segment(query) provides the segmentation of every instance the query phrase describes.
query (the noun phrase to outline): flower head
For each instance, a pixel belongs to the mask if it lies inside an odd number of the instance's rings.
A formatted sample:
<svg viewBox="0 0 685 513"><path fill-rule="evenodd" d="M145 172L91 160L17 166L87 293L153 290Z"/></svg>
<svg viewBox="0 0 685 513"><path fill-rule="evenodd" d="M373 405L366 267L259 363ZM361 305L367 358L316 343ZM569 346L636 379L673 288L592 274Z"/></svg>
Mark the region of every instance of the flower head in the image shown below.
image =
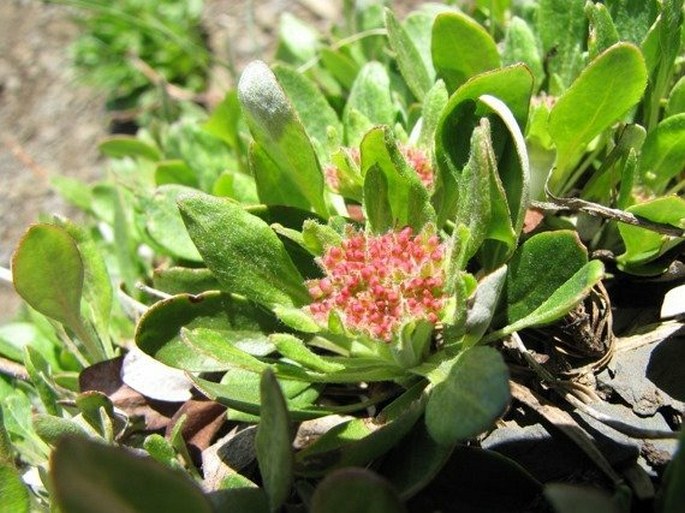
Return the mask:
<svg viewBox="0 0 685 513"><path fill-rule="evenodd" d="M316 320L325 325L332 310L337 313L348 330L388 342L406 320L423 319L434 323L438 320L448 298L444 292L445 274L443 267L445 248L436 235L427 229L414 236L411 228L407 227L400 231L376 236L350 230L342 245L329 247L318 261L326 276L306 283L313 301L307 308Z"/></svg>

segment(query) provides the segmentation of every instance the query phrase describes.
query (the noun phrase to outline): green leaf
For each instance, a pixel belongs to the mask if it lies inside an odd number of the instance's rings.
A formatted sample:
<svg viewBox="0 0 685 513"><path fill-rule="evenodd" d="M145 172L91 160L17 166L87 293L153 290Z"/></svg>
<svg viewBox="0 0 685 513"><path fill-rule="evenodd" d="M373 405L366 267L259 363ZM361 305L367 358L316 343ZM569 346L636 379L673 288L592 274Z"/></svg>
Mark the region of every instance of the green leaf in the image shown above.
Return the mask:
<svg viewBox="0 0 685 513"><path fill-rule="evenodd" d="M668 185L671 179L679 175L685 165L685 113L680 113L669 117L660 122L655 129L648 133L643 146L640 158L639 169L643 182L658 194L663 192Z"/></svg>
<svg viewBox="0 0 685 513"><path fill-rule="evenodd" d="M186 513L191 511L195 513L211 513L212 509L200 490L191 480L180 472L176 472L149 458L142 458L124 449L112 447L84 439L66 438L59 443L52 456L50 473L53 479L56 501L62 513L119 513L123 511L134 513Z"/></svg>
<svg viewBox="0 0 685 513"><path fill-rule="evenodd" d="M521 132L525 125L533 82L532 76L524 65L519 65L486 73L473 78L452 95L442 114L435 136L436 154L439 178L434 200L437 204L439 219L438 225L453 216L458 204L458 185L462 171L469 157L470 149L466 135L471 133L482 117L487 116L490 120L494 151L502 184L498 185L494 174L491 191L498 199L492 202L494 218L501 227L502 213L507 210L502 199L506 194L515 234L519 232L522 225L528 200L529 167L525 145ZM488 265L498 267L494 262Z"/></svg>
<svg viewBox="0 0 685 513"><path fill-rule="evenodd" d="M282 356L315 371L322 372L334 372L345 367L341 364L332 362L323 358L308 348L302 340L292 335L286 334L272 334L270 339Z"/></svg>
<svg viewBox="0 0 685 513"><path fill-rule="evenodd" d="M182 195L192 193L195 189L179 185L163 185L156 189L153 196L148 200L144 201L144 211L147 231L154 241L161 246L166 253L174 257L191 261L200 261L201 257L186 230L178 208L177 201Z"/></svg>
<svg viewBox="0 0 685 513"><path fill-rule="evenodd" d="M169 184L175 184L195 188L199 188L199 184L194 172L183 160L166 160L158 163L155 168L155 183L159 186Z"/></svg>
<svg viewBox="0 0 685 513"><path fill-rule="evenodd" d="M15 450L6 427L4 417L3 408L0 406L0 466L8 466L15 467L15 456L14 452ZM8 389L9 385L7 385Z"/></svg>
<svg viewBox="0 0 685 513"><path fill-rule="evenodd" d="M417 143L418 147L432 147L435 139L435 135L442 112L448 101L448 93L445 85L442 80L438 80L426 94L423 100L421 113L422 117L421 129Z"/></svg>
<svg viewBox="0 0 685 513"><path fill-rule="evenodd" d="M620 513L625 510L614 501L610 495L603 491L595 488L574 486L560 483L551 483L544 487L544 496L552 505L556 513L582 513L592 511L601 511L607 513Z"/></svg>
<svg viewBox="0 0 685 513"><path fill-rule="evenodd" d="M503 266L482 279L479 283L466 319L465 330L464 346L469 347L477 343L485 333L491 322L496 310L505 282L507 275L507 266Z"/></svg>
<svg viewBox="0 0 685 513"><path fill-rule="evenodd" d="M517 250L508 264L509 268L504 296L507 310L507 322L512 323L528 315L540 306L555 291L588 262L587 251L574 231L565 230L537 234L526 241Z"/></svg>
<svg viewBox="0 0 685 513"><path fill-rule="evenodd" d="M393 226L393 215L388 196L388 180L380 166L376 164L367 169L365 174L363 191L364 197L364 209L369 229L374 233L384 233L390 230Z"/></svg>
<svg viewBox="0 0 685 513"><path fill-rule="evenodd" d="M373 166L377 166L382 173L387 185L387 200L392 216L392 227L399 228L410 225L417 232L427 223L433 221L435 216L428 193L417 174L408 164L398 149L391 131L386 127L377 127L368 132L361 143L361 154L362 174L367 173ZM375 223L383 227L388 217L382 199L375 198L372 211ZM365 193L372 193L370 200L377 194L384 190L375 191L365 183ZM382 177L378 176L373 182L379 187L383 185Z"/></svg>
<svg viewBox="0 0 685 513"><path fill-rule="evenodd" d="M407 405L396 418L388 419L382 412L377 419L353 419L336 425L311 444L296 454L296 469L298 473L307 476L319 476L329 471L333 468L365 466L383 455L400 442L417 422L424 410L423 401L417 400Z"/></svg>
<svg viewBox="0 0 685 513"><path fill-rule="evenodd" d="M401 513L407 510L390 483L381 477L369 470L357 468L348 468L335 471L328 475L318 486L312 498L311 513L346 513L352 511L356 513Z"/></svg>
<svg viewBox="0 0 685 513"><path fill-rule="evenodd" d="M247 414L250 422L258 420L261 413L262 405L260 401L260 374L235 368L225 374L220 384L199 378L192 378L196 387L203 395L224 405L229 407L229 418L237 420ZM331 409L311 405L317 399L319 394L318 390L305 382L286 379L280 379L280 383L286 397L290 417L295 421L309 420L331 414ZM357 405L356 410L365 407ZM244 415L239 417L235 414L240 413Z"/></svg>
<svg viewBox="0 0 685 513"><path fill-rule="evenodd" d="M69 326L80 322L80 302L83 289L84 273L83 263L75 241L64 229L54 225L40 224L33 226L25 233L13 255L12 266L14 286L21 297L37 311L61 323Z"/></svg>
<svg viewBox="0 0 685 513"><path fill-rule="evenodd" d="M52 380L50 367L48 363L38 351L29 345L25 348L24 357L24 365L28 373L32 383L47 413L60 416L62 409L57 402L59 398L57 391Z"/></svg>
<svg viewBox="0 0 685 513"><path fill-rule="evenodd" d="M327 162L329 158L327 147L337 148L342 144L343 126L335 111L328 102L319 88L308 78L294 69L281 64L274 66L273 71L285 93L292 103L308 135L312 139L319 158L320 162ZM332 140L330 134L334 134Z"/></svg>
<svg viewBox="0 0 685 513"><path fill-rule="evenodd" d="M204 328L196 328L191 330L182 329L181 338L188 348L203 357L201 365L197 366L183 366L188 371L219 371L234 368L240 368L258 373L265 369L268 365L248 353L250 347L260 348L272 346L266 344L268 340L266 336L260 332L250 331L222 331Z"/></svg>
<svg viewBox="0 0 685 513"><path fill-rule="evenodd" d="M268 498L271 511L277 511L289 495L293 477L293 450L291 446L293 438L291 431L290 419L283 394L277 381L272 371L267 369L262 374L260 389L261 406L260 419L255 439L255 446L257 459L264 488Z"/></svg>
<svg viewBox="0 0 685 513"><path fill-rule="evenodd" d="M484 337L483 342L488 343L525 328L548 324L564 316L576 306L604 276L604 267L600 260L592 260L586 264L556 290L536 309L528 315L505 327Z"/></svg>
<svg viewBox="0 0 685 513"><path fill-rule="evenodd" d="M343 87L348 90L352 88L355 79L358 73L360 68L359 64L348 55L341 50L334 50L331 48L325 47L320 50L321 61L323 65L340 84Z"/></svg>
<svg viewBox="0 0 685 513"><path fill-rule="evenodd" d="M388 39L391 47L394 51L398 66L409 88L417 99L422 100L433 84L430 73L423 64L420 53L409 36L390 9L385 8L385 18L386 28L388 32Z"/></svg>
<svg viewBox="0 0 685 513"><path fill-rule="evenodd" d="M192 371L226 369L225 365L207 350L200 350L202 344L196 341L195 347L181 337L181 329L209 328L218 331L224 338L226 344L234 344L247 350L255 347L260 348L256 352L266 354L274 349L265 335L276 329L277 323L268 313L253 303L243 298L219 292L208 292L198 295L181 294L156 303L143 315L138 324L135 336L136 344L141 350L167 365Z"/></svg>
<svg viewBox="0 0 685 513"><path fill-rule="evenodd" d="M464 167L460 178L459 191L459 200L455 222L455 226L464 225L469 231L469 236L461 257L466 262L476 253L488 234L489 227L492 219L491 203L492 199L490 192L491 186L490 177L497 174L496 164L490 136L490 126L487 118L482 118L479 126L474 129L471 138L471 150L469 160ZM496 219L495 222L511 223L508 215L503 219Z"/></svg>
<svg viewBox="0 0 685 513"><path fill-rule="evenodd" d="M98 333L101 343L107 353L108 357L113 355L113 349L110 341L109 330L114 294L111 280L102 251L91 235L83 228L68 220L58 220L59 223L76 242L84 268L84 285L81 304L81 312L92 322Z"/></svg>
<svg viewBox="0 0 685 513"><path fill-rule="evenodd" d="M608 9L605 5L597 3L588 3L585 7L585 12L590 24L590 28L588 40L589 56L591 60L614 44L619 42L619 36Z"/></svg>
<svg viewBox="0 0 685 513"><path fill-rule="evenodd" d="M238 87L238 93L245 117L256 142L280 173L280 179L301 194L318 215L327 216L327 209L323 195L324 180L315 151L293 106L272 71L262 61L255 61L246 67L241 77ZM269 170L255 169L258 187L260 186L259 174Z"/></svg>
<svg viewBox="0 0 685 513"><path fill-rule="evenodd" d="M320 36L315 28L287 11L281 14L278 30L279 40L279 46L277 50L277 58L284 61L299 64L304 63L315 57L317 49L320 45L319 40Z"/></svg>
<svg viewBox="0 0 685 513"><path fill-rule="evenodd" d="M153 271L153 287L172 295L184 293L193 294L198 294L213 290L219 290L220 286L213 274L209 269L203 268L190 268L174 266L166 268L158 268Z"/></svg>
<svg viewBox="0 0 685 513"><path fill-rule="evenodd" d="M682 76L676 83L671 90L665 110L664 116L665 118L679 114L685 113L685 76Z"/></svg>
<svg viewBox="0 0 685 513"><path fill-rule="evenodd" d="M183 120L169 126L165 141L166 158L173 160L183 160L192 171L197 181L199 188L204 191L209 191L219 175L227 169L238 165L234 163L234 155L223 141L202 128L200 124L189 120Z"/></svg>
<svg viewBox="0 0 685 513"><path fill-rule="evenodd" d="M453 452L453 445L438 444L429 434L425 423L417 422L410 433L391 451L383 458L379 472L389 480L402 499L406 500L413 496L431 482L441 470Z"/></svg>
<svg viewBox="0 0 685 513"><path fill-rule="evenodd" d="M357 147L368 130L374 125L383 124L390 126L394 125L395 111L390 90L390 79L384 66L377 62L369 62L361 69L356 78L347 101L343 114L343 122L345 129L345 137L347 145L351 147Z"/></svg>
<svg viewBox="0 0 685 513"><path fill-rule="evenodd" d="M685 446L685 435L681 432L678 449L666 470L665 479L665 491L661 503L662 508L658 510L662 513L678 513L685 501L685 452L683 449Z"/></svg>
<svg viewBox="0 0 685 513"><path fill-rule="evenodd" d="M583 65L583 58L582 53L587 30L587 22L584 11L585 0L540 0L536 20L538 32L542 45L542 50L547 62L547 69L550 76L556 75L561 82L561 90L550 89L552 94L558 95L573 82Z"/></svg>
<svg viewBox="0 0 685 513"><path fill-rule="evenodd" d="M450 93L454 91L470 78L482 72L500 67L501 63L495 42L483 27L470 17L458 12L446 12L438 15L433 25L431 50L434 63L438 76L444 80Z"/></svg>
<svg viewBox="0 0 685 513"><path fill-rule="evenodd" d="M649 68L651 73L648 93L648 99L645 103L644 116L646 129L650 132L658 122L662 106L662 99L667 93L669 87L672 82L673 73L675 69L676 60L679 56L682 43L681 35L683 28L683 11L682 0L665 0L660 3L660 13L657 21L650 30L651 35L659 38L654 42L652 51L655 55L648 56L647 42L649 35L645 38L643 46L646 56L647 62L654 65L654 69Z"/></svg>
<svg viewBox="0 0 685 513"><path fill-rule="evenodd" d="M181 212L191 238L197 247L205 263L213 272L225 290L243 295L265 305L279 304L289 306L300 306L310 301L309 294L304 284L304 280L290 258L279 238L265 222L247 212L240 206L230 201L206 195L197 194L183 198L179 201Z"/></svg>
<svg viewBox="0 0 685 513"><path fill-rule="evenodd" d="M222 140L240 154L244 151L243 144L240 138L239 129L241 118L240 104L238 98L237 90L230 90L226 94L223 100L216 106L203 126L206 131L215 137Z"/></svg>
<svg viewBox="0 0 685 513"><path fill-rule="evenodd" d="M152 161L159 161L162 157L160 151L154 146L145 142L135 136L118 135L109 137L99 144L100 151L105 155L113 158L138 157Z"/></svg>
<svg viewBox="0 0 685 513"><path fill-rule="evenodd" d="M550 113L549 122L549 132L557 148L556 167L549 179L550 189L554 192L564 192L570 185L568 181L573 169L591 141L603 131L622 118L641 98L647 82L647 72L644 60L638 48L628 43L618 43L595 58L565 93L560 97Z"/></svg>
<svg viewBox="0 0 685 513"><path fill-rule="evenodd" d="M524 64L519 64L484 73L473 78L461 87L451 96L438 124L435 141L438 160L447 158L451 159L455 168L459 169L464 165L468 157L468 145L464 140L463 133L470 133L478 118L474 121L475 116L468 117L468 102L476 100L485 94L500 99L512 113L521 131L525 129L533 83L533 77Z"/></svg>
<svg viewBox="0 0 685 513"><path fill-rule="evenodd" d="M499 352L489 347L474 347L462 353L456 358L441 365L445 370L445 379L437 384L430 395L426 409L425 421L430 435L439 443L447 445L471 438L488 429L504 411L510 399L507 368Z"/></svg>
<svg viewBox="0 0 685 513"><path fill-rule="evenodd" d="M89 434L83 426L71 419L63 418L52 415L42 414L36 414L32 420L33 426L38 436L45 442L52 446L56 445L58 441L65 437L88 437Z"/></svg>
<svg viewBox="0 0 685 513"><path fill-rule="evenodd" d="M541 85L545 77L542 60L534 32L524 20L514 15L508 24L503 44L502 62L505 66L519 63L523 63L527 65L535 80L535 89L537 90Z"/></svg>
<svg viewBox="0 0 685 513"><path fill-rule="evenodd" d="M650 28L654 23L658 13L657 8L658 3L657 0L646 0L642 2L634 2L630 0L607 0L606 3L610 9L611 15L622 40L626 40L636 44L642 43Z"/></svg>
<svg viewBox="0 0 685 513"><path fill-rule="evenodd" d="M0 498L0 513L29 513L30 509L30 501L29 492L21 477L16 469L8 465L0 464L0 490L2 490L2 495Z"/></svg>
<svg viewBox="0 0 685 513"><path fill-rule="evenodd" d="M651 270L647 267L641 273L639 267L654 260L676 245L683 241L682 237L678 238L658 233L647 229L625 224L619 223L618 228L627 251L617 257L618 265L623 269L640 274L659 274L668 266L668 262L659 265ZM629 207L627 211L650 221L668 224L685 229L685 199L675 196L667 196Z"/></svg>

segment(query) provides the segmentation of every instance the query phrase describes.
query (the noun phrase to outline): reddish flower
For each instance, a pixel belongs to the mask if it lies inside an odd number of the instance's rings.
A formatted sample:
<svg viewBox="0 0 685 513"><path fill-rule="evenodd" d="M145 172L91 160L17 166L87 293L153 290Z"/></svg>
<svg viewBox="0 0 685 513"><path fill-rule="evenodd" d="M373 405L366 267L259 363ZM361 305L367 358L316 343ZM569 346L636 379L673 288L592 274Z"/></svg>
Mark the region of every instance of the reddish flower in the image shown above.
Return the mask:
<svg viewBox="0 0 685 513"><path fill-rule="evenodd" d="M307 285L313 301L307 308L317 321L325 325L332 310L336 312L348 330L389 342L404 322L411 319L423 319L434 323L438 321L447 298L443 290L446 275L443 266L445 248L437 236L425 230L414 237L411 228L407 227L400 231L374 236L359 232L351 231L341 245L329 247L318 262L326 274L324 278L309 281Z"/></svg>

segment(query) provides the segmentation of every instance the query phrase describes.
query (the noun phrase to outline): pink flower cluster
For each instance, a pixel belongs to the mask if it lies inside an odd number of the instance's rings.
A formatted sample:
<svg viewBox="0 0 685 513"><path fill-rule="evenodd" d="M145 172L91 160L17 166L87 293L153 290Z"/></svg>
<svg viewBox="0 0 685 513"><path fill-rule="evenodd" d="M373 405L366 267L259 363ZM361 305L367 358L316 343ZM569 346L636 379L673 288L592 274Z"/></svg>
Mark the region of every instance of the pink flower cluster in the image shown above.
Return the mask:
<svg viewBox="0 0 685 513"><path fill-rule="evenodd" d="M432 165L429 156L421 149L417 147L406 145L402 145L399 149L409 165L413 168L426 188L432 188L434 181L434 175ZM341 182L340 171L334 164L330 164L325 167L324 172L325 180L329 187L334 191L341 191ZM359 165L360 161L360 153L358 149L349 147L348 151L352 160Z"/></svg>
<svg viewBox="0 0 685 513"><path fill-rule="evenodd" d="M443 268L445 248L436 235L424 231L414 236L411 228L407 227L398 232L391 232L377 236L351 231L341 245L329 247L319 261L326 277L309 281L307 285L313 301L307 308L319 324L326 325L330 312L335 310L348 330L389 342L404 322L413 319L422 319L436 323L448 297L444 293L445 272Z"/></svg>

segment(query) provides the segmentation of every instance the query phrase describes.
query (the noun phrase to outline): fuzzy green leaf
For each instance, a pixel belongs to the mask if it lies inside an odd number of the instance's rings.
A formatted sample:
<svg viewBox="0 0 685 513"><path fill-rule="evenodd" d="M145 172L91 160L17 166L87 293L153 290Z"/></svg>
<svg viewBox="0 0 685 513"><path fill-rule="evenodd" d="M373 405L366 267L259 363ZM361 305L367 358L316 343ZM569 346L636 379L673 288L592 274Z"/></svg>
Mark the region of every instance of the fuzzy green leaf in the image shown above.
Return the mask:
<svg viewBox="0 0 685 513"><path fill-rule="evenodd" d="M372 195L366 200L373 201L372 214L375 222L381 230L385 230L388 216L386 210L389 205L392 218L391 227L398 228L409 226L418 231L428 222L434 221L435 214L431 205L428 192L415 171L408 164L398 149L391 132L388 128L377 127L367 133L362 142L361 151L362 174L367 173L372 167L376 167L382 172L383 176L371 175L376 177L371 185L365 183L364 192ZM376 197L379 193L383 194L383 177L387 186L387 206L381 198Z"/></svg>
<svg viewBox="0 0 685 513"><path fill-rule="evenodd" d="M313 140L315 149L321 162L326 162L329 158L326 148L330 146L336 148L342 144L343 126L336 113L318 87L308 78L294 69L284 65L276 65L273 71L298 114L309 137Z"/></svg>
<svg viewBox="0 0 685 513"><path fill-rule="evenodd" d="M592 260L586 264L550 295L539 307L529 314L504 328L490 334L483 338L484 342L490 342L529 327L545 325L557 320L565 315L577 305L604 276L604 267L600 260Z"/></svg>
<svg viewBox="0 0 685 513"><path fill-rule="evenodd" d="M399 22L392 11L386 7L385 12L385 18L386 28L388 32L388 39L391 47L395 52L398 66L409 88L417 99L422 100L432 86L432 80L429 72L423 64L420 54L413 41Z"/></svg>
<svg viewBox="0 0 685 513"><path fill-rule="evenodd" d="M243 295L267 306L278 304L289 306L300 306L309 302L310 298L302 277L293 263L279 238L265 222L244 210L241 206L231 201L205 195L197 194L182 198L179 202L181 212L191 238L197 247L206 265L210 268L226 291Z"/></svg>
<svg viewBox="0 0 685 513"><path fill-rule="evenodd" d="M271 511L277 511L288 496L293 479L293 451L291 446L293 437L291 433L290 419L283 394L272 370L265 370L262 375L260 387L260 395L261 403L260 420L255 439L255 446L260 473L262 477L264 488L268 498Z"/></svg>
<svg viewBox="0 0 685 513"><path fill-rule="evenodd" d="M159 150L154 146L134 136L116 135L108 138L99 144L100 151L105 155L112 158L137 157L143 158L154 162L160 160L162 156Z"/></svg>
<svg viewBox="0 0 685 513"><path fill-rule="evenodd" d="M225 364L199 341L192 344L181 336L181 329L211 328L221 334L226 345L234 345L253 354L266 354L274 349L268 341L266 334L277 328L276 320L255 304L243 298L219 292L207 292L199 295L180 294L156 303L143 315L138 324L135 336L136 343L141 350L167 365L191 371L199 371L223 369L227 368Z"/></svg>
<svg viewBox="0 0 685 513"><path fill-rule="evenodd" d="M556 290L588 262L587 249L583 246L576 233L571 231L542 232L530 238L515 252L508 265L509 268L504 296L507 307L507 322L512 323L528 315L540 306Z"/></svg>
<svg viewBox="0 0 685 513"><path fill-rule="evenodd" d="M30 501L28 488L23 482L19 473L14 467L0 463L0 490L2 490L2 495L0 498L0 513L29 513L30 509Z"/></svg>
<svg viewBox="0 0 685 513"><path fill-rule="evenodd" d="M356 513L403 513L407 510L390 483L381 477L369 470L358 468L345 468L331 473L318 486L312 498L311 513L346 513L352 511Z"/></svg>
<svg viewBox="0 0 685 513"><path fill-rule="evenodd" d="M552 88L552 94L558 95L573 82L583 65L583 59L582 52L587 30L587 22L584 11L585 0L540 0L537 12L536 22L543 53L546 57L549 75L556 75L561 82L561 90Z"/></svg>
<svg viewBox="0 0 685 513"><path fill-rule="evenodd" d="M360 71L355 80L343 113L343 120L347 145L351 147L357 147L368 130L375 125L383 124L393 126L395 118L395 111L390 90L390 79L384 66L377 62L368 62Z"/></svg>
<svg viewBox="0 0 685 513"><path fill-rule="evenodd" d="M445 362L440 366L445 368L445 379L437 383L428 400L425 418L429 433L438 443L449 445L475 436L492 426L497 418L503 413L510 399L508 371L502 357L496 350L489 347L475 347L462 353L452 361Z"/></svg>
<svg viewBox="0 0 685 513"><path fill-rule="evenodd" d="M508 24L503 45L502 61L505 66L519 63L523 63L527 65L535 79L535 89L540 87L545 76L542 60L534 33L528 24L521 18L514 16Z"/></svg>
<svg viewBox="0 0 685 513"><path fill-rule="evenodd" d="M200 261L201 257L186 230L178 209L177 200L181 195L191 193L194 189L178 185L163 185L156 189L153 196L144 202L145 208L146 228L148 233L156 243L160 245L163 251L174 257L191 261Z"/></svg>
<svg viewBox="0 0 685 513"><path fill-rule="evenodd" d="M119 513L123 511L134 513L186 513L191 511L195 513L211 513L212 509L199 488L184 474L172 470L149 458L143 458L128 451L85 439L67 438L59 443L51 458L51 472L57 504L63 513Z"/></svg>
<svg viewBox="0 0 685 513"><path fill-rule="evenodd" d="M14 286L21 297L37 311L65 325L74 325L80 317L80 301L83 288L84 274L83 263L75 241L64 229L53 225L41 224L30 227L21 240L13 256L12 266Z"/></svg>
<svg viewBox="0 0 685 513"><path fill-rule="evenodd" d="M238 93L245 117L256 142L280 172L280 178L303 196L314 211L326 217L327 209L323 195L323 177L317 157L311 142L291 102L271 70L262 61L255 61L246 67L241 77L238 87ZM263 191L257 178L260 197ZM257 168L254 173L261 173Z"/></svg>

